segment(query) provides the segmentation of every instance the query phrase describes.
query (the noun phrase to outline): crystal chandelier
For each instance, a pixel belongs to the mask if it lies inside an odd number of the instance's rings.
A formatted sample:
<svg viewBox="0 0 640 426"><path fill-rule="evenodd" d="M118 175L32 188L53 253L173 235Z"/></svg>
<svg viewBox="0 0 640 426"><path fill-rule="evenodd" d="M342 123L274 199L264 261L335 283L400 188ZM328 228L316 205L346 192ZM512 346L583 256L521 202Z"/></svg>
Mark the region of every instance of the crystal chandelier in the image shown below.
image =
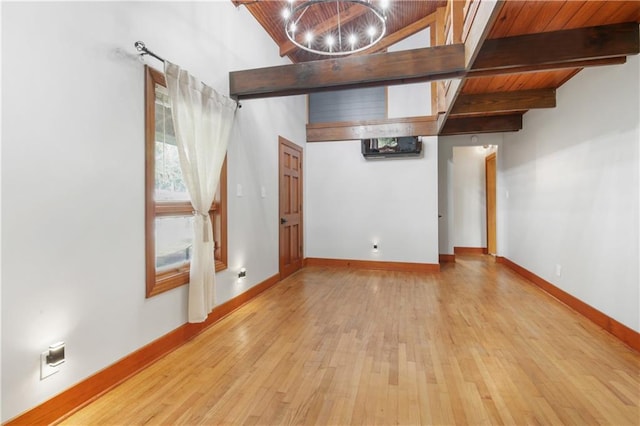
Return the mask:
<svg viewBox="0 0 640 426"><path fill-rule="evenodd" d="M370 0L312 0L302 1L288 0L288 6L282 11L285 32L289 40L298 47L309 52L320 55L348 55L368 49L380 41L386 33L386 11L389 5L389 0L374 1ZM327 10L335 11L332 17L326 17Z"/></svg>

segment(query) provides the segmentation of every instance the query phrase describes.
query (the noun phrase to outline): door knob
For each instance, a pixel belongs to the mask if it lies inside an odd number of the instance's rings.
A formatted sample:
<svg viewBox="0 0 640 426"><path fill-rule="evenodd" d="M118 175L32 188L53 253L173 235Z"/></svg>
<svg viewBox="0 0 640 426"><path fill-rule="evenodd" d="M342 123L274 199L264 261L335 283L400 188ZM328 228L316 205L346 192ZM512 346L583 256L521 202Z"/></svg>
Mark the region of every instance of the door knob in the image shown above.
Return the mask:
<svg viewBox="0 0 640 426"><path fill-rule="evenodd" d="M284 224L288 221L284 218L281 218L280 220L280 224Z"/></svg>

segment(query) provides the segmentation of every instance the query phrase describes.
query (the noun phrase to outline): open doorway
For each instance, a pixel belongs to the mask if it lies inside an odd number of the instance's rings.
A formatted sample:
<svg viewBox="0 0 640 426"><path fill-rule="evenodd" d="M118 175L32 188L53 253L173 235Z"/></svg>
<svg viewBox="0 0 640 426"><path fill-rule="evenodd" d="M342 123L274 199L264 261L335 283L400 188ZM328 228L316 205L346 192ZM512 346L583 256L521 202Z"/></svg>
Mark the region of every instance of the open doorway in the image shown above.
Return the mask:
<svg viewBox="0 0 640 426"><path fill-rule="evenodd" d="M453 227L453 242L454 254L496 254L497 250L496 227L496 163L497 147L493 145L481 145L477 146L453 146Z"/></svg>

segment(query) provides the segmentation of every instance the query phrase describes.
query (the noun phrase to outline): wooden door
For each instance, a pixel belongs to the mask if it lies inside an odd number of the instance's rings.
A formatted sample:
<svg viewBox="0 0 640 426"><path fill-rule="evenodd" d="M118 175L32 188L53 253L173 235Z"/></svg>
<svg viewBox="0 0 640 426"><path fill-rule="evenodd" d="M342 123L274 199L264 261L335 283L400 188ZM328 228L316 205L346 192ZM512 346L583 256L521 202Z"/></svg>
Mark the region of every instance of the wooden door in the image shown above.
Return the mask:
<svg viewBox="0 0 640 426"><path fill-rule="evenodd" d="M302 267L303 251L303 228L302 207L303 203L302 168L303 157L302 148L285 139L280 136L279 141L279 207L280 215L279 244L279 267L281 280Z"/></svg>
<svg viewBox="0 0 640 426"><path fill-rule="evenodd" d="M492 153L486 157L485 162L486 192L486 212L487 234L487 249L489 254L495 255L497 254L496 231L496 153Z"/></svg>

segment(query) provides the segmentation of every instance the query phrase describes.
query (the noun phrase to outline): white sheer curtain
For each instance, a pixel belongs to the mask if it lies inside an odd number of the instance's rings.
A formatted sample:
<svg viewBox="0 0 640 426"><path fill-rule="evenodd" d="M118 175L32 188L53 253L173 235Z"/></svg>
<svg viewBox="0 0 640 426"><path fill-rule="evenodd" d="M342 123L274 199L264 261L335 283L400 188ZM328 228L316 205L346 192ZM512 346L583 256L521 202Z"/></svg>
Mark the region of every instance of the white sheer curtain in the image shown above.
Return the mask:
<svg viewBox="0 0 640 426"><path fill-rule="evenodd" d="M221 169L225 156L236 109L236 102L219 94L176 65L165 61L165 76L172 107L171 107L182 173L190 195L191 203L194 209L194 235L190 274L188 306L188 322L203 322L215 305L215 276L214 243L212 236L212 226L208 212L213 201L218 186Z"/></svg>

